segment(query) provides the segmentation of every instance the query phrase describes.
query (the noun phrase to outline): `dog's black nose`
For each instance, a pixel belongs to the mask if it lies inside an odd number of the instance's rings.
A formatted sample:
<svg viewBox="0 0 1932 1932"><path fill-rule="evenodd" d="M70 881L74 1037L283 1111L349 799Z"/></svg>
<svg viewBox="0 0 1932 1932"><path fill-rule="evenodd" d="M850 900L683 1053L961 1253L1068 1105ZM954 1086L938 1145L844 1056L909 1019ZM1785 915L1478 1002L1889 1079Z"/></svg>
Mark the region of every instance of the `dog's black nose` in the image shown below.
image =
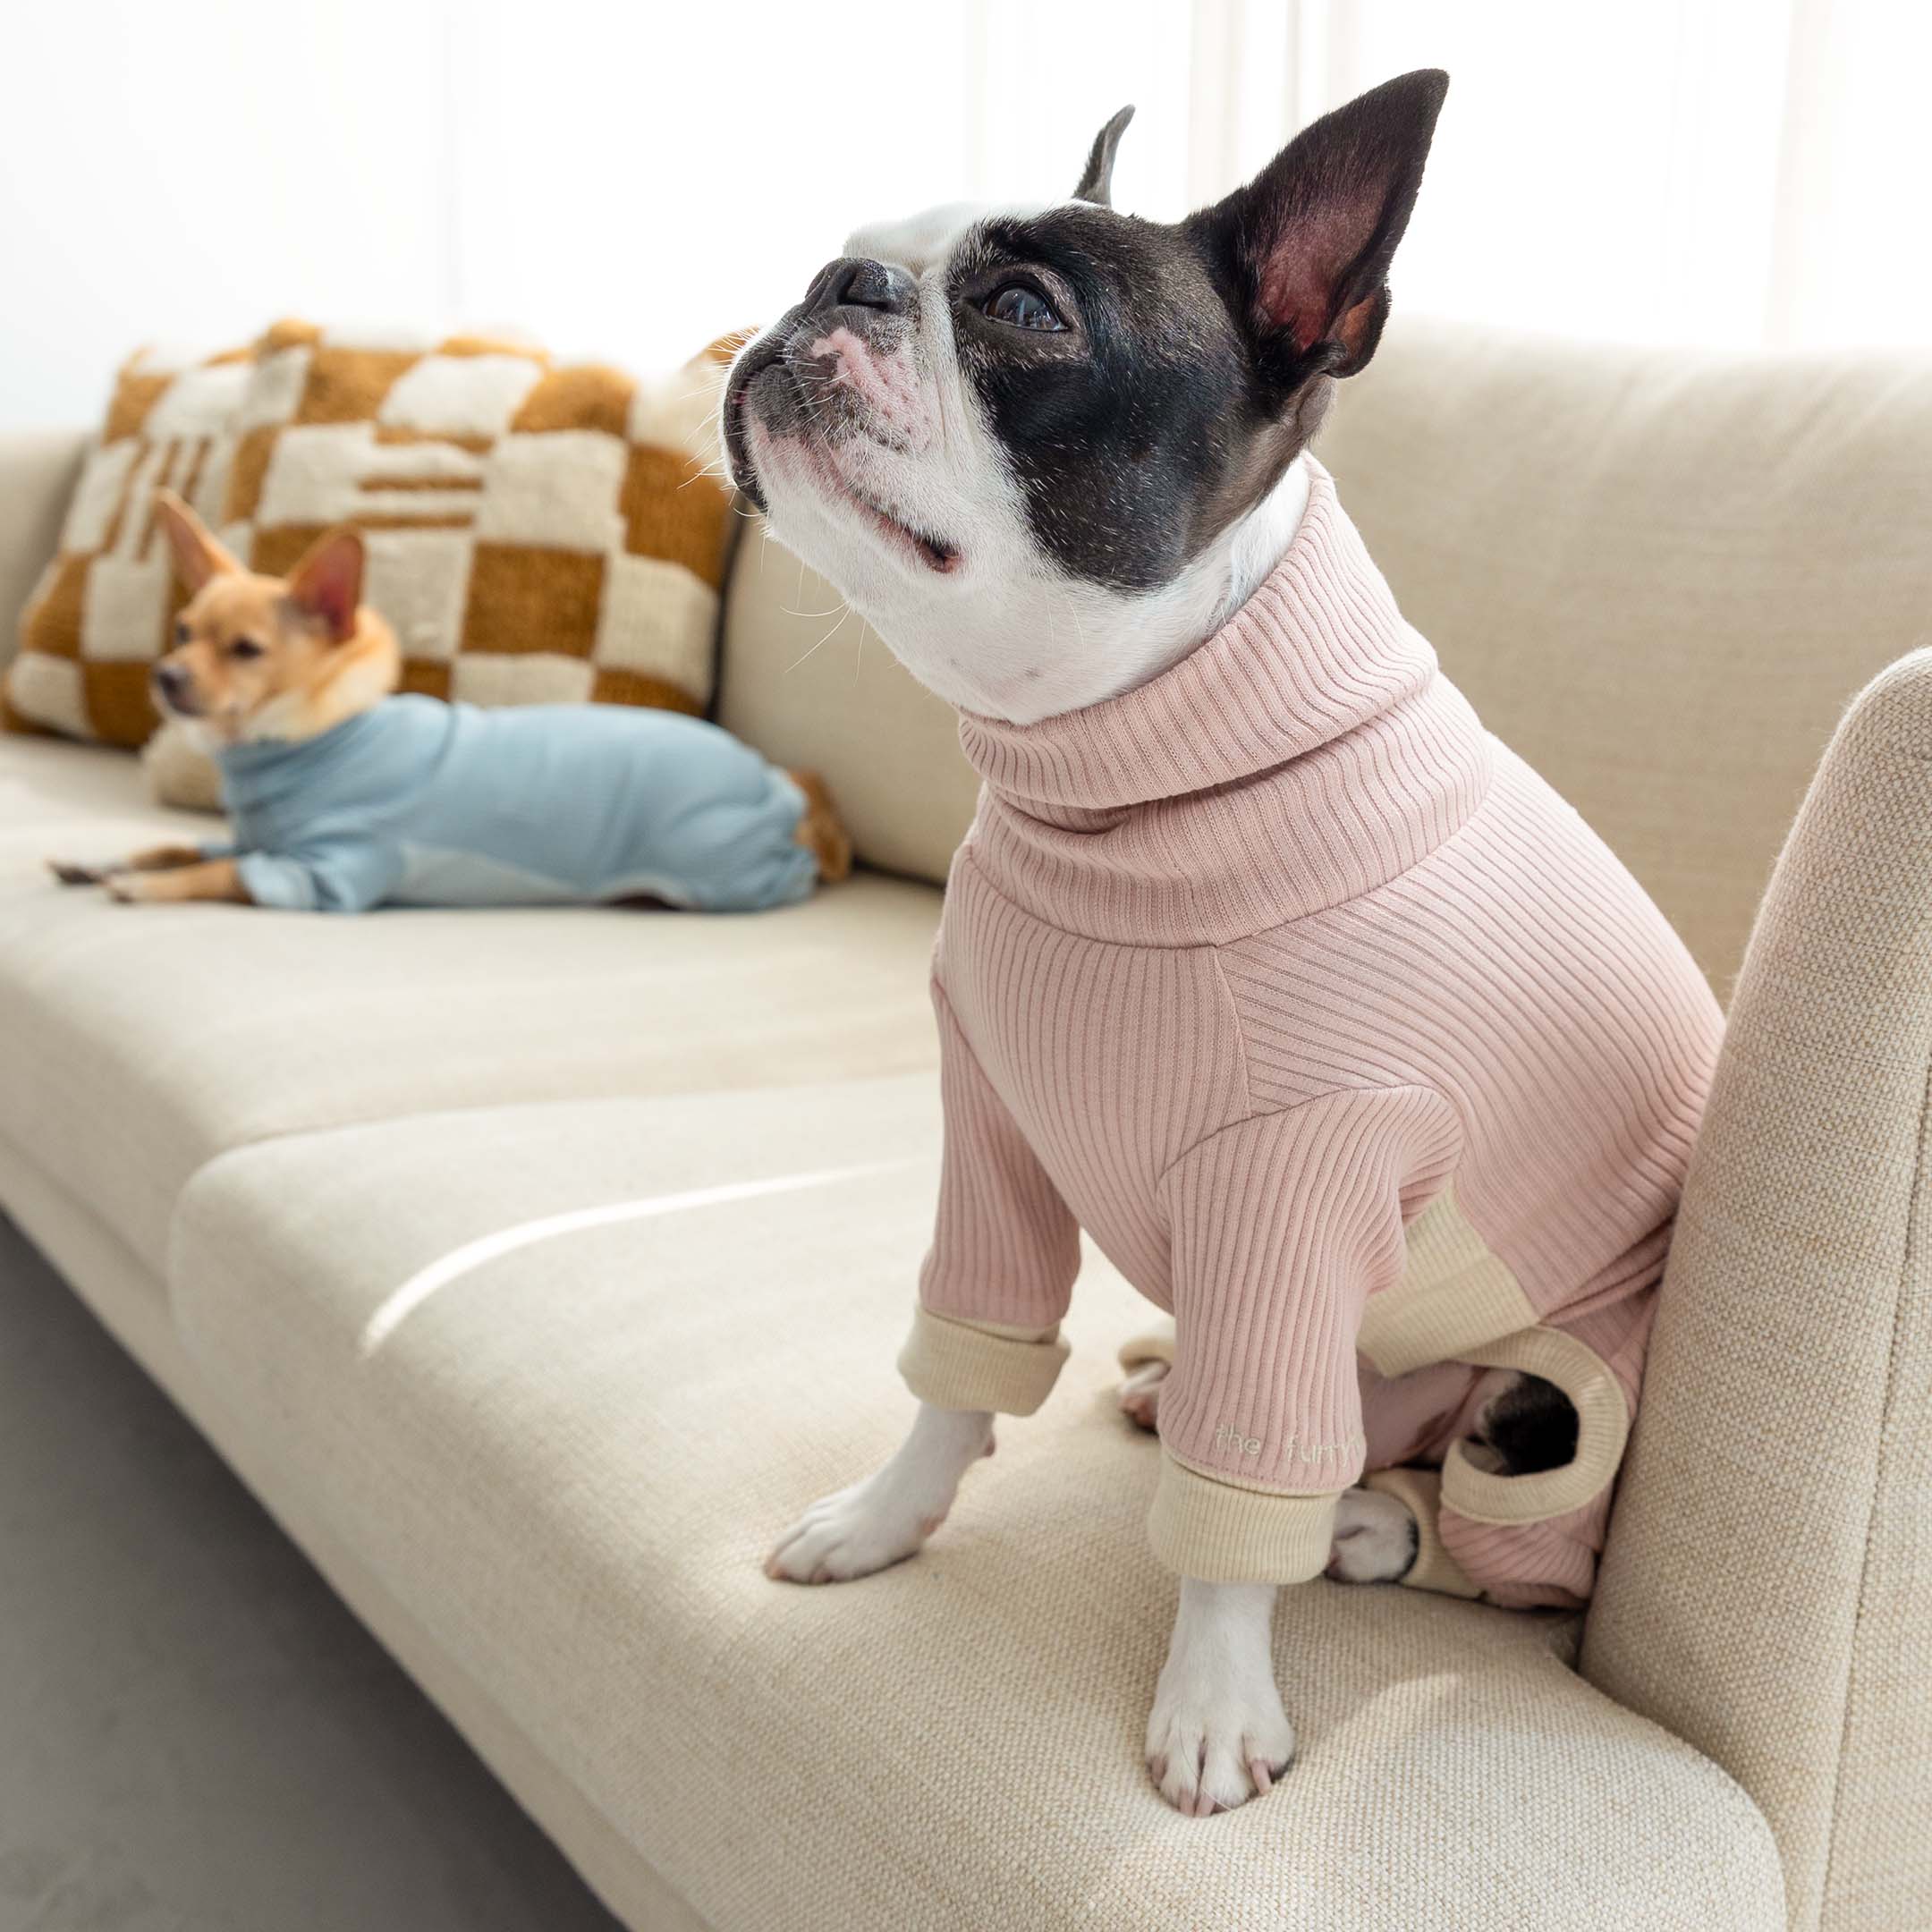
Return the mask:
<svg viewBox="0 0 1932 1932"><path fill-rule="evenodd" d="M164 700L176 708L183 708L191 689L190 676L185 668L178 665L165 662L155 665L152 675L157 691Z"/></svg>
<svg viewBox="0 0 1932 1932"><path fill-rule="evenodd" d="M867 258L840 258L826 265L813 278L803 306L813 314L823 314L841 307L862 307L890 314L910 313L916 292L915 281L905 270Z"/></svg>

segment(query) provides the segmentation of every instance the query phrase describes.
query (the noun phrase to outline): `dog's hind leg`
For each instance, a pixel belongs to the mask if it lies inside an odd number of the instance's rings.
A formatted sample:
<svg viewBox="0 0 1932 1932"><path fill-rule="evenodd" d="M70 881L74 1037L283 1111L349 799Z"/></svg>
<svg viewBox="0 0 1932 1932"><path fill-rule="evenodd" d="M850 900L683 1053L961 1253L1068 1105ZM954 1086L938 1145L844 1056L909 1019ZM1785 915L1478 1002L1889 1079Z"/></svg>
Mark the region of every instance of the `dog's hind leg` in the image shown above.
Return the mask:
<svg viewBox="0 0 1932 1932"><path fill-rule="evenodd" d="M1420 1546L1417 1521L1402 1501L1391 1494L1357 1487L1343 1493L1338 1500L1334 1542L1325 1575L1349 1583L1397 1582L1413 1567Z"/></svg>
<svg viewBox="0 0 1932 1932"><path fill-rule="evenodd" d="M1130 1372L1123 1381L1117 1392L1118 1403L1123 1413L1140 1428L1150 1431L1157 1429L1158 1404L1161 1386L1171 1371L1171 1364L1163 1360L1153 1360L1142 1364Z"/></svg>
<svg viewBox="0 0 1932 1932"><path fill-rule="evenodd" d="M1510 1476L1528 1475L1566 1465L1575 1457L1579 1433L1578 1411L1567 1395L1555 1385L1535 1375L1520 1373L1486 1403L1478 1419L1474 1439L1492 1451L1499 1473Z"/></svg>
<svg viewBox="0 0 1932 1932"><path fill-rule="evenodd" d="M1139 1427L1153 1432L1157 1427L1160 1387L1171 1372L1176 1346L1175 1326L1170 1318L1127 1341L1120 1349L1118 1359L1126 1375L1116 1394L1121 1410Z"/></svg>

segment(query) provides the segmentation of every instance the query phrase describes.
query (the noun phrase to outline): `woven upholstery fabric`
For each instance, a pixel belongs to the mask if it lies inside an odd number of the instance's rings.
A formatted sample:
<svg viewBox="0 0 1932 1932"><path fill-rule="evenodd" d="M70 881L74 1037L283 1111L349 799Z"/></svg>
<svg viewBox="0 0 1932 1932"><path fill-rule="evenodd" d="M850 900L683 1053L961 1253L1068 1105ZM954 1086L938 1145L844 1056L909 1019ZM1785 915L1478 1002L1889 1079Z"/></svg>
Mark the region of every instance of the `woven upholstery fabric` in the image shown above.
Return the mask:
<svg viewBox="0 0 1932 1932"><path fill-rule="evenodd" d="M891 1368L937 1176L937 1095L928 1075L771 1092L471 1111L243 1148L201 1170L182 1196L171 1274L182 1345L250 1439L298 1478L310 1512L348 1538L455 1670L490 1690L514 1727L717 1932L1033 1932L1170 1926L1404 1932L1431 1927L1776 1931L1784 1920L1776 1857L1762 1819L1715 1766L1589 1688L1564 1665L1570 1624L1397 1591L1310 1583L1286 1595L1275 1661L1301 1737L1299 1760L1276 1795L1207 1824L1164 1806L1140 1765L1141 1734L1175 1599L1140 1536L1159 1452L1114 1408L1112 1346L1140 1316L1140 1300L1096 1258L1081 1280L1067 1375L1038 1418L1011 1423L922 1557L860 1584L814 1591L767 1580L761 1554L792 1513L886 1453L910 1411Z"/></svg>
<svg viewBox="0 0 1932 1932"><path fill-rule="evenodd" d="M1801 356L1674 352L1513 337L1479 326L1402 318L1399 312L1368 370L1343 386L1319 445L1350 513L1405 610L1491 730L1557 786L1656 898L1725 1001L1775 859L1844 704L1887 664L1925 642L1932 618L1931 357L1852 352Z"/></svg>
<svg viewBox="0 0 1932 1932"><path fill-rule="evenodd" d="M305 1501L300 1477L275 1459L274 1445L247 1436L182 1352L162 1282L66 1190L43 1174L26 1155L0 1135L0 1192L8 1216L49 1258L94 1314L198 1427L359 1617L479 1752L528 1812L559 1844L624 1923L643 1932L713 1932L504 1716L487 1689L468 1679L402 1609L348 1541L324 1526Z"/></svg>
<svg viewBox="0 0 1932 1932"><path fill-rule="evenodd" d="M658 384L601 366L558 366L531 346L465 336L434 343L358 336L287 321L264 336L242 410L242 433L224 504L224 534L257 571L282 576L328 526L350 521L365 531L369 563L363 597L394 625L404 655L403 689L485 704L629 701L701 714L710 703L717 609L732 520L729 495L707 470L711 419L728 350L722 343Z"/></svg>
<svg viewBox="0 0 1932 1932"><path fill-rule="evenodd" d="M56 550L59 533L91 442L80 430L13 432L0 438L0 674L14 656L19 632L19 620ZM0 674L0 719L6 716L5 678Z"/></svg>
<svg viewBox="0 0 1932 1932"><path fill-rule="evenodd" d="M139 352L120 369L98 441L88 453L59 534L58 545L21 616L18 655L7 670L1 722L14 729L40 728L128 748L141 745L158 722L148 689L149 665L165 645L174 614L184 598L151 512L154 492L165 486L186 498L212 523L222 511L252 352L242 347L199 360L148 351Z"/></svg>
<svg viewBox="0 0 1932 1932"><path fill-rule="evenodd" d="M1766 1810L1784 1847L1793 1928L1885 1932L1932 1923L1932 650L1907 657L1869 686L1840 727L1779 862L1741 974L1725 1049L1680 1210L1645 1391L1582 1661L1592 1681L1725 1763Z"/></svg>
<svg viewBox="0 0 1932 1932"><path fill-rule="evenodd" d="M918 682L862 619L847 610L837 592L767 536L760 521L737 547L726 606L719 676L718 721L786 767L818 770L827 777L861 863L940 884L973 811L979 781L959 747L956 715L949 705Z"/></svg>
<svg viewBox="0 0 1932 1932"><path fill-rule="evenodd" d="M160 1266L175 1197L194 1169L222 1150L267 1135L500 1100L769 1086L934 1067L937 1055L925 979L940 901L930 888L866 876L775 912L721 918L583 908L381 911L358 919L317 919L230 906L121 907L98 893L55 887L45 870L49 855L105 856L208 835L208 820L154 809L134 758L24 736L0 740L0 1124L150 1264Z"/></svg>

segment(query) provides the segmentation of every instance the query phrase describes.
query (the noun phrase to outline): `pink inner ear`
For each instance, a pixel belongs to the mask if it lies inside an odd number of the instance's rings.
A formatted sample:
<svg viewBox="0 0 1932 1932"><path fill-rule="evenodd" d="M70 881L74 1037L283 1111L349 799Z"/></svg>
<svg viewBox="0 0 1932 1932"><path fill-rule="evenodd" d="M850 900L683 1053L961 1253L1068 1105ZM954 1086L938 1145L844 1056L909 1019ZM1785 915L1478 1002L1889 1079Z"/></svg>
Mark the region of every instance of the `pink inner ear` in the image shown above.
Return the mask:
<svg viewBox="0 0 1932 1932"><path fill-rule="evenodd" d="M217 562L206 542L192 527L157 505L154 514L171 554L177 577L191 595L199 591L217 571Z"/></svg>
<svg viewBox="0 0 1932 1932"><path fill-rule="evenodd" d="M354 630L356 607L359 601L362 559L360 547L352 538L345 538L329 543L311 560L303 566L290 589L293 601L322 620L335 639L347 639Z"/></svg>
<svg viewBox="0 0 1932 1932"><path fill-rule="evenodd" d="M1298 350L1306 352L1333 335L1337 306L1344 292L1340 284L1368 244L1381 213L1380 201L1359 196L1284 213L1274 245L1259 266L1256 300L1267 324L1289 334Z"/></svg>
<svg viewBox="0 0 1932 1932"><path fill-rule="evenodd" d="M1326 307L1307 286L1303 275L1307 264L1283 260L1277 255L1264 269L1257 292L1258 302L1268 324L1289 334L1297 350L1305 352L1320 339L1326 318Z"/></svg>

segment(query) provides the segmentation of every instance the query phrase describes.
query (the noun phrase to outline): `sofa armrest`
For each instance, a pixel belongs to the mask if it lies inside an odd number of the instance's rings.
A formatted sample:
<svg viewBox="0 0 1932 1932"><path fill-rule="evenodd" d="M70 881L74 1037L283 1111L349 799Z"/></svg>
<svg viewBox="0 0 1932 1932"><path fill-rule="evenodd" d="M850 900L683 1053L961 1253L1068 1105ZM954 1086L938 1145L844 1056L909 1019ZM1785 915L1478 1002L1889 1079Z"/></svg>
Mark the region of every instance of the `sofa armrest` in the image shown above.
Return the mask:
<svg viewBox="0 0 1932 1932"><path fill-rule="evenodd" d="M1728 1770L1760 1806L1780 1842L1792 1928L1876 1928L1932 1923L1932 649L1898 661L1856 699L1832 741L1781 857L1754 928L1712 1097L1681 1206L1636 1431L1580 1658L1582 1672L1608 1694L1672 1729Z"/></svg>
<svg viewBox="0 0 1932 1932"><path fill-rule="evenodd" d="M89 438L80 431L17 431L0 435L0 666L4 665L15 649L20 616L39 575L52 555Z"/></svg>

